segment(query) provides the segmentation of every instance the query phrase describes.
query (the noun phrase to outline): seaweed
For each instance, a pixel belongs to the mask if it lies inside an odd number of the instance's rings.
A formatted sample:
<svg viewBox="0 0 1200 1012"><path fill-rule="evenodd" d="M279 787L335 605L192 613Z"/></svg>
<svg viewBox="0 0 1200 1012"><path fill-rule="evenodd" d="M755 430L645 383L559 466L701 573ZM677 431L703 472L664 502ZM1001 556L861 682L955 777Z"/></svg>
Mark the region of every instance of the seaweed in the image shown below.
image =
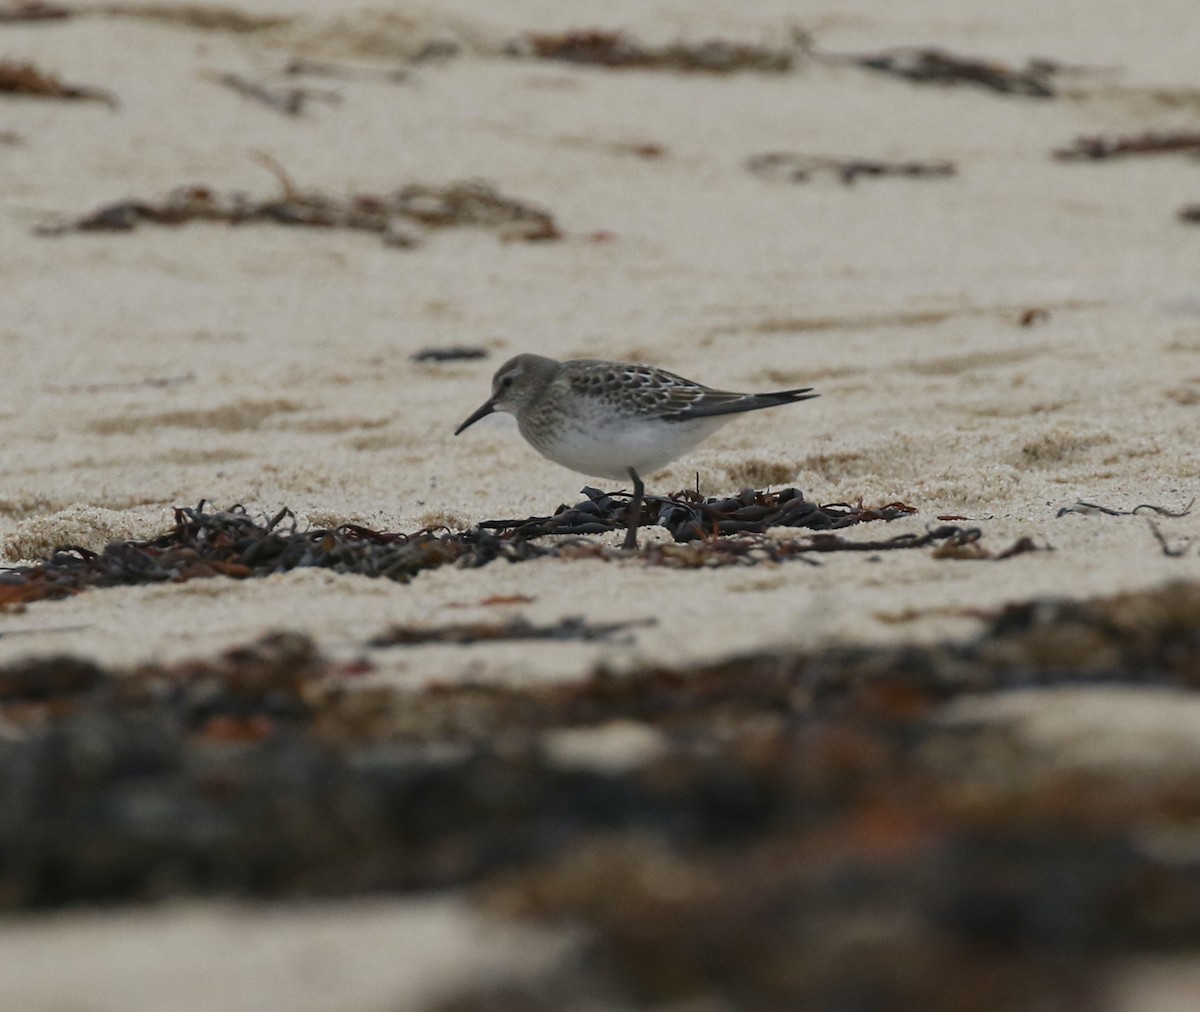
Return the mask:
<svg viewBox="0 0 1200 1012"><path fill-rule="evenodd" d="M427 229L462 226L494 228L503 240L544 241L562 237L550 213L500 194L488 183L476 180L456 182L444 186L410 185L388 194L353 194L343 197L299 189L273 158L260 154L256 158L278 177L282 192L276 197L257 199L240 192L223 194L203 184L178 187L160 202L132 199L105 205L78 219L45 223L34 231L41 236L61 236L73 232L131 231L141 224L176 226L193 221L222 222L232 225L265 223L292 226L357 230L380 235L387 245L410 248L420 242L413 225Z"/></svg>
<svg viewBox="0 0 1200 1012"><path fill-rule="evenodd" d="M1177 547L1170 545L1154 520L1147 520L1148 525L1152 534L1165 557L1177 558L1185 556L1190 548L1193 541L1191 538L1183 539L1181 544Z"/></svg>
<svg viewBox="0 0 1200 1012"><path fill-rule="evenodd" d="M507 43L504 50L507 55L520 58L530 58L599 66L617 69L648 69L725 74L744 71L764 73L783 73L792 69L797 53L795 47L777 48L713 39L697 43L675 42L659 47L645 45L624 32L593 29L550 33L528 33Z"/></svg>
<svg viewBox="0 0 1200 1012"><path fill-rule="evenodd" d="M80 13L95 14L101 16L165 22L203 31L223 31L240 34L269 30L290 24L295 18L284 15L263 15L249 13L234 7L196 3L182 3L110 2L106 3L82 5L78 9Z"/></svg>
<svg viewBox="0 0 1200 1012"><path fill-rule="evenodd" d="M1185 505L1175 510L1159 505L1144 503L1136 506L1129 510L1118 509L1080 500L1073 505L1060 508L1056 514L1056 518L1073 513L1090 514L1097 513L1112 516L1131 516L1138 515L1144 511L1170 518L1181 518L1189 515L1195 502L1194 498Z"/></svg>
<svg viewBox="0 0 1200 1012"><path fill-rule="evenodd" d="M482 642L515 641L575 641L592 642L611 639L615 634L655 623L653 618L637 621L596 624L577 616L566 617L552 624L536 626L519 616L502 623L472 623L433 627L394 626L368 640L368 646L375 647L405 646L431 644L469 645Z"/></svg>
<svg viewBox="0 0 1200 1012"><path fill-rule="evenodd" d="M982 532L975 528L961 530L958 535L945 540L934 549L933 556L940 559L989 560L1000 561L1030 552L1045 551L1054 551L1051 545L1038 546L1031 537L1025 536L1018 539L1009 547L998 552L994 552L982 546L980 540Z"/></svg>
<svg viewBox="0 0 1200 1012"><path fill-rule="evenodd" d="M402 68L387 69L358 66L294 57L283 67L283 73L289 76L308 76L379 81L398 84L407 81L409 72Z"/></svg>
<svg viewBox="0 0 1200 1012"><path fill-rule="evenodd" d="M0 24L54 21L61 21L76 15L73 8L41 0L22 0L0 8Z"/></svg>
<svg viewBox="0 0 1200 1012"><path fill-rule="evenodd" d="M871 71L901 78L910 82L943 86L972 85L1000 94L1042 99L1054 97L1056 93L1054 78L1061 68L1055 62L1039 59L1028 60L1024 68L1014 68L996 61L960 56L935 47L898 47L865 54L826 53L818 52L810 46L807 51L815 57L832 62L849 63Z"/></svg>
<svg viewBox="0 0 1200 1012"><path fill-rule="evenodd" d="M0 58L0 93L43 98L98 101L114 109L119 105L116 97L109 91L88 86L68 84L56 76L38 69L34 64Z"/></svg>
<svg viewBox="0 0 1200 1012"><path fill-rule="evenodd" d="M154 538L113 542L99 552L77 545L61 545L43 562L0 568L0 606L67 597L93 587L182 582L219 576L243 580L310 566L407 583L423 571L446 565L481 567L499 559L514 563L549 557L612 561L634 557L649 565L682 568L815 560L810 556L839 551L875 552L979 541L980 530L943 524L921 535L907 534L884 540L852 541L827 532L868 522L892 520L915 511L898 502L875 508L846 504L814 505L793 488L774 492L746 490L735 497L709 499L690 491L649 499L658 506L658 520L676 543L654 544L635 554L586 539L583 535L625 530L629 494L586 488L585 499L575 507L562 506L553 517L482 521L464 532L425 528L411 533L386 532L348 523L335 528L302 529L286 507L270 518L258 522L241 506L214 512L203 501L195 507L176 507L172 529ZM769 537L764 533L774 527L805 528L818 533L796 539ZM539 541L559 534L550 544Z"/></svg>
<svg viewBox="0 0 1200 1012"><path fill-rule="evenodd" d="M642 521L655 521L668 530L676 542L688 542L721 535L758 534L774 527L791 527L821 530L833 529L876 520L889 521L915 512L914 508L896 502L874 509L842 503L820 506L806 499L798 489L788 487L777 492L744 489L734 497L708 498L688 489L666 497L647 496ZM519 539L555 534L580 536L624 529L628 522L626 507L629 497L626 493L609 493L587 486L582 491L586 498L573 507L560 506L553 516L481 521L478 526L484 530L508 533ZM651 515L657 505L657 518Z"/></svg>
<svg viewBox="0 0 1200 1012"><path fill-rule="evenodd" d="M482 536L468 540L464 535L419 531L411 535L376 532L356 525L301 531L286 508L264 523L257 522L240 507L210 513L203 502L194 508L176 508L174 528L161 536L143 541L114 542L98 553L72 544L61 546L44 562L34 566L12 567L0 573L0 604L64 597L89 587L172 582L215 576L246 578L303 567L316 567L380 577L405 582L423 570L459 561L481 566L496 557L530 557L545 553L535 546L507 544L494 537Z"/></svg>
<svg viewBox="0 0 1200 1012"><path fill-rule="evenodd" d="M784 152L774 152L752 156L746 163L748 170L765 178L796 182L808 182L818 174L830 174L846 186L852 185L862 178L878 178L888 176L911 178L944 178L956 174L956 165L949 161L888 161L868 159L842 159L819 156L809 156Z"/></svg>
<svg viewBox="0 0 1200 1012"><path fill-rule="evenodd" d="M249 80L235 73L205 74L208 80L229 88L245 98L254 100L284 115L300 116L309 102L316 101L328 104L335 104L341 101L341 97L337 92L300 86L277 87Z"/></svg>
<svg viewBox="0 0 1200 1012"><path fill-rule="evenodd" d="M1110 137L1099 135L1077 137L1071 145L1053 151L1053 158L1065 161L1093 161L1136 156L1171 154L1183 152L1200 152L1200 131L1177 131L1162 133L1149 131L1139 135Z"/></svg>
<svg viewBox="0 0 1200 1012"><path fill-rule="evenodd" d="M416 362L442 362L484 359L490 354L486 348L479 346L456 345L444 347L431 347L422 349L410 356L410 360Z"/></svg>

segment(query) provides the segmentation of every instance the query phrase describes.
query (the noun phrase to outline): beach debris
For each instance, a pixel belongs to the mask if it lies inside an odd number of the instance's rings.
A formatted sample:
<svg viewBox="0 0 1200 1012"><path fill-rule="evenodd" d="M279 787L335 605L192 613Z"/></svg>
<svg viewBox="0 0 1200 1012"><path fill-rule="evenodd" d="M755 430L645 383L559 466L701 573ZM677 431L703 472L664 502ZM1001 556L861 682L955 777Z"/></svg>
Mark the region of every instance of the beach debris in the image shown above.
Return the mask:
<svg viewBox="0 0 1200 1012"><path fill-rule="evenodd" d="M957 171L954 163L949 161L888 161L865 159L843 159L820 156L812 156L783 152L773 152L753 156L746 161L748 171L768 179L795 182L809 182L815 175L829 174L845 185L852 185L861 178L877 178L887 176L896 176L910 178L935 178L953 176Z"/></svg>
<svg viewBox="0 0 1200 1012"><path fill-rule="evenodd" d="M464 49L463 40L451 33L432 37L422 43L418 50L409 58L413 64L441 64L461 54Z"/></svg>
<svg viewBox="0 0 1200 1012"><path fill-rule="evenodd" d="M284 66L283 73L290 76L306 76L325 77L349 80L354 79L380 81L388 83L403 83L409 79L408 71L403 68L384 69L375 67L359 66L295 57Z"/></svg>
<svg viewBox="0 0 1200 1012"><path fill-rule="evenodd" d="M1030 59L1023 68L1014 68L996 61L960 56L935 47L896 47L869 54L818 53L809 48L810 55L832 62L844 62L918 83L949 86L962 84L973 85L1001 94L1038 98L1049 98L1055 96L1054 78L1061 68L1056 62L1040 59Z"/></svg>
<svg viewBox="0 0 1200 1012"><path fill-rule="evenodd" d="M649 141L643 142L615 142L607 146L609 151L619 154L627 154L647 160L656 160L666 157L669 153L669 149L661 143Z"/></svg>
<svg viewBox="0 0 1200 1012"><path fill-rule="evenodd" d="M297 116L302 114L306 105L313 101L329 104L335 104L341 101L341 95L334 91L298 86L278 87L252 81L234 73L203 73L204 78L231 89L241 96L257 101L285 115Z"/></svg>
<svg viewBox="0 0 1200 1012"><path fill-rule="evenodd" d="M443 186L414 184L405 187L394 196L398 213L430 228L469 225L497 228L502 238L529 241L558 240L562 235L550 214L522 202L503 197L487 183L480 181L467 181Z"/></svg>
<svg viewBox="0 0 1200 1012"><path fill-rule="evenodd" d="M206 503L175 509L172 529L152 539L113 542L99 552L69 544L58 547L47 560L33 565L0 567L0 607L65 597L93 587L178 582L218 576L244 580L307 566L407 582L423 571L451 564L474 569L499 559L516 562L548 557L615 561L626 557L617 549L581 536L625 530L630 494L586 488L584 500L575 507L561 506L554 516L484 521L466 531L424 529L411 533L382 532L351 523L334 528L302 529L286 507L269 519L255 520L241 505L223 511L208 509ZM658 522L670 532L676 543L650 545L639 556L645 564L687 568L796 560L812 562L810 555L841 551L872 552L925 547L952 540L979 540L975 530L944 524L921 535L905 534L892 539L858 542L829 533L862 523L894 520L915 510L898 502L875 508L847 504L815 505L793 488L774 492L747 489L735 497L706 499L690 490L666 497L646 497L658 507ZM817 532L800 539L765 537L762 533L773 527L802 527ZM534 542L549 535L567 535L550 543Z"/></svg>
<svg viewBox="0 0 1200 1012"><path fill-rule="evenodd" d="M943 559L1000 561L1030 552L1053 551L1051 546L1039 546L1027 535L1016 540L1011 546L998 552L994 552L984 547L980 542L982 532L975 528L969 528L947 538L933 550L933 557Z"/></svg>
<svg viewBox="0 0 1200 1012"><path fill-rule="evenodd" d="M615 634L656 624L654 618L608 623L593 623L580 616L565 617L554 623L538 626L519 616L505 622L487 622L463 623L434 627L395 625L369 640L368 646L381 647L435 644L468 645L501 641L572 641L593 642L611 639Z"/></svg>
<svg viewBox="0 0 1200 1012"><path fill-rule="evenodd" d="M1182 557L1187 554L1193 542L1192 538L1181 539L1181 543L1177 546L1171 546L1155 522L1148 519L1147 523L1164 556L1171 557Z"/></svg>
<svg viewBox="0 0 1200 1012"><path fill-rule="evenodd" d="M0 24L62 20L72 17L76 12L73 8L41 0L18 0L18 2L10 3L0 6Z"/></svg>
<svg viewBox="0 0 1200 1012"><path fill-rule="evenodd" d="M87 86L67 84L56 76L38 69L34 64L7 59L0 59L0 94L7 94L45 98L97 101L116 109L118 102L116 98L110 91Z"/></svg>
<svg viewBox="0 0 1200 1012"><path fill-rule="evenodd" d="M195 3L80 3L67 6L44 0L18 0L0 7L0 24L9 23L62 21L84 16L124 18L166 22L202 30L219 30L244 33L279 27L291 23L292 17L248 14L235 8Z"/></svg>
<svg viewBox="0 0 1200 1012"><path fill-rule="evenodd" d="M92 692L106 680L103 670L94 662L72 657L55 658L53 663L19 662L0 668L0 706L6 707L15 702L30 703L48 701L62 702L64 697Z"/></svg>
<svg viewBox="0 0 1200 1012"><path fill-rule="evenodd" d="M1017 325L1028 328L1040 323L1047 322L1051 319L1051 314L1049 310L1041 307L1032 307L1022 310L1017 319Z"/></svg>
<svg viewBox="0 0 1200 1012"><path fill-rule="evenodd" d="M444 362L481 359L489 357L489 351L485 347L477 346L456 345L443 347L431 347L422 349L410 356L410 360L416 362Z"/></svg>
<svg viewBox="0 0 1200 1012"><path fill-rule="evenodd" d="M493 554L538 554L536 546L508 546L495 539L469 545L462 536L421 532L412 535L386 534L350 524L334 530L300 530L290 510L282 510L268 521L259 523L238 506L226 511L208 511L204 502L193 508L176 508L173 529L154 539L111 543L101 553L70 545L61 546L41 565L0 569L0 605L64 597L87 588L143 583L181 582L200 577L222 576L245 578L312 566L406 581L423 570L470 557L472 564L481 565Z"/></svg>
<svg viewBox="0 0 1200 1012"><path fill-rule="evenodd" d="M1200 223L1200 203L1186 205L1180 208L1177 214L1180 220L1190 223Z"/></svg>
<svg viewBox="0 0 1200 1012"><path fill-rule="evenodd" d="M1196 500L1194 498L1185 505L1176 511L1164 506L1146 503L1140 504L1129 510L1118 509L1080 500L1073 505L1060 508L1056 514L1056 518L1073 513L1088 514L1098 513L1111 516L1130 516L1137 515L1143 511L1170 518L1180 518L1189 515Z"/></svg>
<svg viewBox="0 0 1200 1012"><path fill-rule="evenodd" d="M205 31L225 31L238 34L249 33L283 27L296 20L287 15L249 13L234 7L196 3L117 2L80 5L79 12L103 16L167 22Z"/></svg>
<svg viewBox="0 0 1200 1012"><path fill-rule="evenodd" d="M1200 131L1149 132L1137 135L1110 137L1099 135L1078 137L1070 146L1053 150L1054 159L1068 161L1092 161L1134 156L1173 154L1183 152L1200 153Z"/></svg>
<svg viewBox="0 0 1200 1012"><path fill-rule="evenodd" d="M608 139L591 136L566 135L557 139L556 143L560 146L627 157L633 157L651 161L664 159L670 156L670 149L664 144L650 139Z"/></svg>
<svg viewBox="0 0 1200 1012"><path fill-rule="evenodd" d="M827 530L878 520L889 521L917 511L899 502L875 508L839 503L822 507L804 498L799 489L787 488L774 492L745 489L733 497L707 498L693 490L682 490L667 497L646 496L642 516L643 523L657 523L667 529L677 543L738 534L761 533L773 527L798 527ZM508 534L519 540L552 534L580 536L627 529L626 508L631 497L626 493L607 493L589 486L581 491L586 498L573 507L561 505L552 517L540 516L518 519L486 520L477 525L480 529Z"/></svg>
<svg viewBox="0 0 1200 1012"><path fill-rule="evenodd" d="M530 32L508 42L503 50L510 57L540 59L624 69L651 69L724 74L745 71L765 73L782 73L791 69L798 52L795 46L777 48L712 39L697 43L675 42L659 47L645 45L624 32L593 29L551 33Z"/></svg>
<svg viewBox="0 0 1200 1012"><path fill-rule="evenodd" d="M281 633L209 657L123 669L61 656L0 665L1 908L8 912L194 897L299 900L455 889L498 918L569 919L589 940L560 964L510 983L502 973L443 999L438 1011L596 1008L596 995L637 995L639 1007L754 1008L863 1008L863 994L884 995L895 1012L1106 1007L1097 986L1115 960L1180 956L1200 938L1200 876L1178 823L1200 807L1200 785L1187 752L1155 745L1160 729L1122 726L1122 691L1164 714L1187 704L1200 662L1200 582L1089 600L1034 599L1004 606L972 638L930 643L766 649L694 663L642 664L567 682L439 682L420 688L354 684L361 665L333 662L303 636ZM1109 753L1088 744L1084 771L1069 753L1097 722L1094 709L1059 747L1030 736L1019 706L989 717L970 705L1039 695L1023 713L1080 705L1087 687L1101 689L1122 739ZM650 743L634 763L610 760L633 742Z"/></svg>
<svg viewBox="0 0 1200 1012"><path fill-rule="evenodd" d="M92 393L150 388L155 389L169 388L187 384L195 381L195 374L190 371L186 373L157 376L148 376L140 379L83 383L44 383L40 389L50 393Z"/></svg>
<svg viewBox="0 0 1200 1012"><path fill-rule="evenodd" d="M380 235L386 245L412 247L421 241L414 225L427 229L468 226L494 229L505 241L548 241L562 236L550 213L501 194L486 182L472 179L440 186L410 185L388 194L352 194L344 198L299 188L273 158L259 153L255 157L279 179L282 192L277 196L259 199L240 192L223 194L205 185L178 186L161 201L128 199L105 205L78 219L48 222L35 229L36 235L51 236L93 231L131 231L141 224L176 226L193 221L222 222L234 225L257 223L364 231Z"/></svg>
<svg viewBox="0 0 1200 1012"><path fill-rule="evenodd" d="M13 130L7 129L0 129L0 146L18 146L24 143L24 139L22 135Z"/></svg>
<svg viewBox="0 0 1200 1012"><path fill-rule="evenodd" d="M123 672L119 681L96 663L67 656L19 662L0 669L0 723L33 726L86 710L111 706L137 708L168 702L174 715L188 731L200 729L213 717L306 721L311 717L313 689L321 680L339 673L339 667L319 656L310 639L295 633L270 633L254 643L230 648L212 659L167 666L148 664Z"/></svg>

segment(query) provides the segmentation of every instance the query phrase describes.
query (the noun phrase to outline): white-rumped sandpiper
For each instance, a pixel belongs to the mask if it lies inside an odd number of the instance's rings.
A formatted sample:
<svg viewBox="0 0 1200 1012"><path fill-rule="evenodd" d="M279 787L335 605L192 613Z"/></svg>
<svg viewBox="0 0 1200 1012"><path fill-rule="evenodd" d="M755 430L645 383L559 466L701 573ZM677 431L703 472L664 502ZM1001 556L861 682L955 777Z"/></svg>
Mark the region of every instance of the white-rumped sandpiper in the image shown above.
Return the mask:
<svg viewBox="0 0 1200 1012"><path fill-rule="evenodd" d="M455 436L488 414L499 411L515 415L521 434L540 454L557 463L585 475L632 480L634 487L624 548L635 548L644 487L641 474L654 472L681 456L740 413L801 401L818 396L808 388L751 394L714 389L656 367L599 360L560 360L524 353L509 360L494 374L491 396L455 430Z"/></svg>

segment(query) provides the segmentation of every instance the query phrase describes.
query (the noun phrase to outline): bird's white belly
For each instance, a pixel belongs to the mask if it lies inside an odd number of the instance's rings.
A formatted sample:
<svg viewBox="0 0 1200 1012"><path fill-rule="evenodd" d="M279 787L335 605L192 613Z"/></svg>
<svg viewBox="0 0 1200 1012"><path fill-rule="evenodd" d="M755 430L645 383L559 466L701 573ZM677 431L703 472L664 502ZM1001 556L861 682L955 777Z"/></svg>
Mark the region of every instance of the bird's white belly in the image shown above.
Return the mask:
<svg viewBox="0 0 1200 1012"><path fill-rule="evenodd" d="M657 420L623 419L601 424L587 424L574 419L558 427L554 433L538 437L523 430L526 439L545 457L565 467L587 475L627 480L630 467L643 476L661 469L690 450L730 420L730 416L715 416L679 422L668 422Z"/></svg>

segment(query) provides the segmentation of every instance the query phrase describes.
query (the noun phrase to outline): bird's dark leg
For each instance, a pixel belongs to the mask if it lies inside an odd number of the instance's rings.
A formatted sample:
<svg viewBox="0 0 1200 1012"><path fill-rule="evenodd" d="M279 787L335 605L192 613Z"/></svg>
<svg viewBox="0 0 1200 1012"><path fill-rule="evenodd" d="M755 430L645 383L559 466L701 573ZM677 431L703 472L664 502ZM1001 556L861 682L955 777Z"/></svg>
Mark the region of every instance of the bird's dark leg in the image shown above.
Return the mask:
<svg viewBox="0 0 1200 1012"><path fill-rule="evenodd" d="M629 509L629 521L626 535L622 548L628 550L637 548L637 530L640 523L644 489L644 483L634 468L630 467L628 472L633 482L633 494Z"/></svg>

